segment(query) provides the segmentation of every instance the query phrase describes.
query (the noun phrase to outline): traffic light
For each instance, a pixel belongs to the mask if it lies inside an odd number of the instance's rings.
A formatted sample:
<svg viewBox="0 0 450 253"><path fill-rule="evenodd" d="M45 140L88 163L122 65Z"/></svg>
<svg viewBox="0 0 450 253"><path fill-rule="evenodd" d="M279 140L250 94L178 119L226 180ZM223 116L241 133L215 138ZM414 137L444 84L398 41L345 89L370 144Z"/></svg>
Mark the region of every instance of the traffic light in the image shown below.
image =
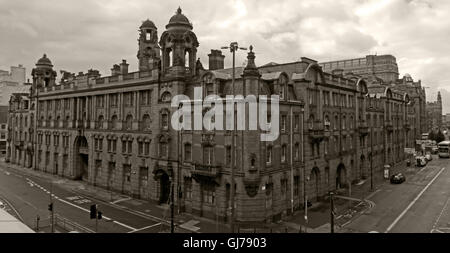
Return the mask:
<svg viewBox="0 0 450 253"><path fill-rule="evenodd" d="M48 206L48 210L51 211L53 211L53 203L50 203Z"/></svg>
<svg viewBox="0 0 450 253"><path fill-rule="evenodd" d="M102 212L100 211L98 211L97 219L100 219L98 220L102 219Z"/></svg>
<svg viewBox="0 0 450 253"><path fill-rule="evenodd" d="M97 205L93 204L95 205L91 205L90 210L90 218L92 219L96 219L97 215Z"/></svg>

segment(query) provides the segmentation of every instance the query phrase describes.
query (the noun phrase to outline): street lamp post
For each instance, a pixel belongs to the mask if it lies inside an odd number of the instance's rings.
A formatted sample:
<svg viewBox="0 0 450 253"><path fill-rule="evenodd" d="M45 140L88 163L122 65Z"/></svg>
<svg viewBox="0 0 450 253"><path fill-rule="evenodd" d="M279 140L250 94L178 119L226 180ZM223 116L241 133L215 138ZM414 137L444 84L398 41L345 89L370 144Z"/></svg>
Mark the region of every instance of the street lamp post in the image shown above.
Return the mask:
<svg viewBox="0 0 450 253"><path fill-rule="evenodd" d="M329 192L330 198L330 227L331 231L329 232L334 233L334 208L333 197L334 193L331 191Z"/></svg>
<svg viewBox="0 0 450 253"><path fill-rule="evenodd" d="M235 194L235 184L234 180L235 174L235 159L236 161L235 152L236 152L235 147L235 132L236 128L235 111L235 104L233 101L233 118L232 139L231 170L231 182L230 186L231 186L230 192L231 204L231 214L230 221L231 229L231 233L234 233L234 226L235 200L234 202ZM238 49L245 50L247 50L247 48L239 47L237 42L233 42L227 47L221 47L221 49L229 49L232 54L232 89L233 97L235 94L235 54Z"/></svg>
<svg viewBox="0 0 450 253"><path fill-rule="evenodd" d="M168 168L168 172L170 179L170 185L171 189L170 190L170 201L171 219L171 233L174 233L174 173L172 165L173 164L169 161L167 166Z"/></svg>

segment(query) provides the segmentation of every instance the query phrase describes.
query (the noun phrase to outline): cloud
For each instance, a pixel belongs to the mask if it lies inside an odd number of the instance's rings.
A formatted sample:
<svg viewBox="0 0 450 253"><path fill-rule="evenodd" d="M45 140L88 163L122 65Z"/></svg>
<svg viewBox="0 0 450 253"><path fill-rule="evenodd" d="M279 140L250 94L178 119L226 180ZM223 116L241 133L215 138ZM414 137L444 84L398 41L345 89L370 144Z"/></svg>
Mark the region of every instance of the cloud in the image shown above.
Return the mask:
<svg viewBox="0 0 450 253"><path fill-rule="evenodd" d="M36 61L46 52L57 69L64 69L76 72L94 68L99 69L103 75L108 75L112 65L126 58L130 64L130 69L137 69L137 30L143 20L149 18L157 25L159 35L163 32L168 21L179 5L193 24L200 43L198 54L205 67L208 63L207 55L211 49L216 49L237 40L241 46L254 45L257 64L261 65L270 62L287 62L297 60L303 55L321 61L361 57L368 54L392 54L397 58L401 75L409 72L415 80L421 79L423 84L433 90L450 90L450 56L446 56L450 49L450 19L446 18L450 10L450 0L344 0L340 1L290 0L273 1L263 0L198 1L194 0L180 1L175 0L159 1L136 0L125 2L118 0L20 0L14 1L0 0L0 69L9 69L10 65L24 64L30 73ZM246 52L237 52L237 66L245 61ZM230 52L223 52L226 56L226 65L231 66ZM450 104L444 109L450 112Z"/></svg>

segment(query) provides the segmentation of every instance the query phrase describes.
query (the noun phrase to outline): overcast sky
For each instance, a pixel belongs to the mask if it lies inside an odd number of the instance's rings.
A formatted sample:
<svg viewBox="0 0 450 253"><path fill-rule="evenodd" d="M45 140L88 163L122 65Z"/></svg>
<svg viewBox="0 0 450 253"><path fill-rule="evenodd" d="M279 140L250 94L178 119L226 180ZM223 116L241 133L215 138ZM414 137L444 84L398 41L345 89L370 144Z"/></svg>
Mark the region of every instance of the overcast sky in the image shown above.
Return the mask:
<svg viewBox="0 0 450 253"><path fill-rule="evenodd" d="M8 69L12 65L24 64L29 77L36 61L46 52L58 72L62 69L73 72L86 71L90 68L98 69L104 75L110 75L111 66L125 58L130 64L130 71L137 71L137 31L142 21L148 18L156 24L160 36L179 5L192 23L200 44L198 54L204 66L208 64L207 55L211 49L217 49L235 40L242 46L254 45L257 66L272 62L283 63L297 60L303 56L324 61L362 57L368 54L393 54L398 60L400 76L408 72L416 80L420 79L427 88L427 100L435 100L437 90L441 90L444 102L444 112L450 112L450 17L450 0L341 0L291 0L280 1L266 0L210 0L206 1L154 0L35 0L0 0L0 69ZM241 51L237 56L237 65L242 65L247 55ZM230 66L230 53L225 51L226 65Z"/></svg>

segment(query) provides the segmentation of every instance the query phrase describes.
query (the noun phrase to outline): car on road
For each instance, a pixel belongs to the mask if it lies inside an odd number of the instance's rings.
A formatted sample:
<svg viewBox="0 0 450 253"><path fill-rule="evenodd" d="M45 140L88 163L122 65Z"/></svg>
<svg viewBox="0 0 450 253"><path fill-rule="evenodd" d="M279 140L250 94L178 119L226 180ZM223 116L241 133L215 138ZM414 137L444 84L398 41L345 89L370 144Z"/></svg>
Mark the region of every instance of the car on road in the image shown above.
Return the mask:
<svg viewBox="0 0 450 253"><path fill-rule="evenodd" d="M403 183L406 179L404 175L402 173L399 173L392 175L390 179L390 183L395 184L399 184Z"/></svg>
<svg viewBox="0 0 450 253"><path fill-rule="evenodd" d="M423 156L417 156L416 159L416 166L421 167L422 167L426 166L427 163L427 159Z"/></svg>

